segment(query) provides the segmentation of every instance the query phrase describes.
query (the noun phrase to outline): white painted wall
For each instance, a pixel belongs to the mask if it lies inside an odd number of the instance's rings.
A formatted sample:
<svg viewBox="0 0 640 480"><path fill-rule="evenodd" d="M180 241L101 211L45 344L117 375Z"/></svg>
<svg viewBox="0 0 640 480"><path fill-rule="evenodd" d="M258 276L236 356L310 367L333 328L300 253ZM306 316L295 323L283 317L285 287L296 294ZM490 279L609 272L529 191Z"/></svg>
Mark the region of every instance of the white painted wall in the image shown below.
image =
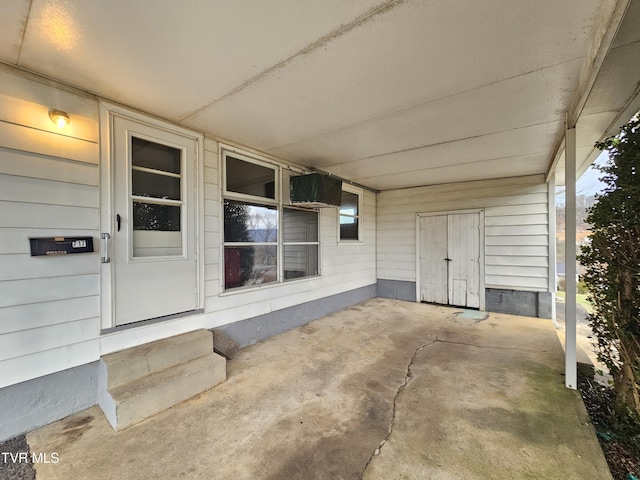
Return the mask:
<svg viewBox="0 0 640 480"><path fill-rule="evenodd" d="M485 287L532 291L549 291L548 186L541 175L460 183L381 192L378 197L377 238L378 257L377 270L379 279L416 281L416 214L481 208L485 209Z"/></svg>
<svg viewBox="0 0 640 480"><path fill-rule="evenodd" d="M212 328L376 283L376 199L374 193L364 192L363 241L355 244L338 244L336 209L322 209L320 216L320 248L321 276L287 283L221 294L221 244L220 163L217 141L207 138L204 147L203 191L204 203L204 269L205 313L104 334L100 334L100 235L99 120L98 99L68 88L0 66L0 388L97 360L100 355L199 328ZM33 236L69 236L73 235L93 236L96 253L50 257L30 257L28 237ZM49 108L64 110L71 116L71 123L61 131L48 118Z"/></svg>
<svg viewBox="0 0 640 480"><path fill-rule="evenodd" d="M98 247L99 176L98 171L98 109L95 99L43 84L0 69L0 209L0 387L93 361L99 357L99 345L96 339L99 332L99 253L92 253L52 257L30 257L29 237L74 236L92 236ZM66 110L72 119L68 127L60 131L48 118L49 108Z"/></svg>

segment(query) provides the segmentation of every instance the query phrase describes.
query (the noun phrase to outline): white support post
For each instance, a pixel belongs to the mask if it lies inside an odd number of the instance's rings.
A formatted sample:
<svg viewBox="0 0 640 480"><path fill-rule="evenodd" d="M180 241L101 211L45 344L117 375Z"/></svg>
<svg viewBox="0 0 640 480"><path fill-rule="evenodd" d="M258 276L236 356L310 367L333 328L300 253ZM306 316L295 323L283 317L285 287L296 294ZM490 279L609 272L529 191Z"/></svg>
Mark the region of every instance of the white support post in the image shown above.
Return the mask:
<svg viewBox="0 0 640 480"><path fill-rule="evenodd" d="M577 389L576 327L576 276L577 272L576 265L576 128L567 126L565 146L565 182L566 188L565 221L565 279L566 291L565 314L565 384L567 388Z"/></svg>

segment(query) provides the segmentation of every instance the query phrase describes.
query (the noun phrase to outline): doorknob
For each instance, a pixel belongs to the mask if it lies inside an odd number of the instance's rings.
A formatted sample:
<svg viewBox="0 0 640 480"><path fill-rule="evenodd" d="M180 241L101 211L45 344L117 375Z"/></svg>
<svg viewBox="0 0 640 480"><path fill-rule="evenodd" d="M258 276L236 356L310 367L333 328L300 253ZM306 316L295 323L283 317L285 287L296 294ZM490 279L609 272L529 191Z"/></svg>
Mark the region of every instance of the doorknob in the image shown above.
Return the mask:
<svg viewBox="0 0 640 480"><path fill-rule="evenodd" d="M119 233L121 226L121 217L118 213L116 216L117 230Z"/></svg>

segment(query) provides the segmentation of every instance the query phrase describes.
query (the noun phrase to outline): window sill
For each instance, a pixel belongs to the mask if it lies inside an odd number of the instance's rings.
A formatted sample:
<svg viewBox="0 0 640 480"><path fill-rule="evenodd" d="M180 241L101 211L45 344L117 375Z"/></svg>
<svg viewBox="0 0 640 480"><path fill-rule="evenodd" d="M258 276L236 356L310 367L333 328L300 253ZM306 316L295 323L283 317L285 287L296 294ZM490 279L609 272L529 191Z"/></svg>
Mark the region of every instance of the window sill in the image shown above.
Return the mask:
<svg viewBox="0 0 640 480"><path fill-rule="evenodd" d="M281 282L271 282L271 283L254 286L239 287L223 291L219 293L220 297L230 296L239 294L243 293L247 293L259 291L266 289L281 287L295 283L301 283L310 281L318 279L323 276L319 274L316 275L300 278L285 280Z"/></svg>

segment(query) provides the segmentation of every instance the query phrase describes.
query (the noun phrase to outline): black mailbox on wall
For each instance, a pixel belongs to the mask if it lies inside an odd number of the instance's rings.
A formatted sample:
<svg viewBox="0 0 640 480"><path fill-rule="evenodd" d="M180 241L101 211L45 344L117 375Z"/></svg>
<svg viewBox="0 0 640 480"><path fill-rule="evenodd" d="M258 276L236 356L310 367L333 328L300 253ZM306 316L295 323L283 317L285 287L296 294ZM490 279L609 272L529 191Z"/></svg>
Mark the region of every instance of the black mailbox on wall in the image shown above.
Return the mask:
<svg viewBox="0 0 640 480"><path fill-rule="evenodd" d="M54 255L64 255L69 254L93 252L93 237L44 237L42 238L29 238L31 250L31 256Z"/></svg>

